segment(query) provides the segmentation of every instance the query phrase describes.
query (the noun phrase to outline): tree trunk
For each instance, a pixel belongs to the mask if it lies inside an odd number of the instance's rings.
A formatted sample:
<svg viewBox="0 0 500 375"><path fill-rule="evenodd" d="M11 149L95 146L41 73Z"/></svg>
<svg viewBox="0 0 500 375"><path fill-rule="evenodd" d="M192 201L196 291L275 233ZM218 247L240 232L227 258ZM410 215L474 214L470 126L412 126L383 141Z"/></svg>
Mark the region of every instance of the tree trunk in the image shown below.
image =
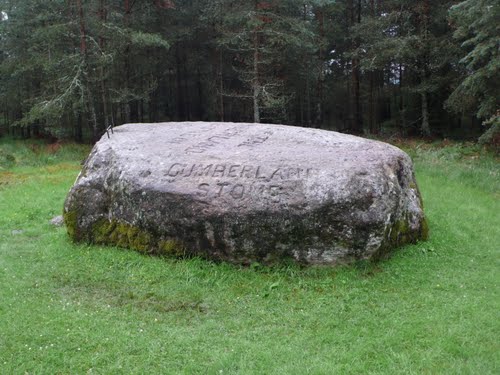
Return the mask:
<svg viewBox="0 0 500 375"><path fill-rule="evenodd" d="M138 118L141 123L143 123L145 122L144 111L144 100L141 99L138 104Z"/></svg>
<svg viewBox="0 0 500 375"><path fill-rule="evenodd" d="M197 115L197 120L202 122L205 117L205 113L204 109L205 109L203 98L203 88L202 77L201 73L199 69L197 69L197 83L198 99L196 111Z"/></svg>
<svg viewBox="0 0 500 375"><path fill-rule="evenodd" d="M356 59L356 66L355 91L356 117L355 115L356 121L356 132L359 134L363 133L363 119L361 109L360 83L360 63L359 59ZM357 23L361 23L362 0L358 0L357 9ZM356 43L356 47L358 47L358 43Z"/></svg>
<svg viewBox="0 0 500 375"><path fill-rule="evenodd" d="M103 109L103 114L104 126L107 127L110 125L108 115L107 95L105 77L104 67L101 65L99 69L101 88L101 97ZM107 20L107 13L105 0L100 0L100 4L99 17L103 25ZM99 46L102 54L104 54L105 44L104 36L100 35L99 38Z"/></svg>
<svg viewBox="0 0 500 375"><path fill-rule="evenodd" d="M299 96L300 114L300 125L303 126L304 124L304 100L303 95L301 95Z"/></svg>
<svg viewBox="0 0 500 375"><path fill-rule="evenodd" d="M306 98L306 123L307 127L311 127L311 92L309 75L307 72L306 76L306 80L305 84L306 84L305 88Z"/></svg>
<svg viewBox="0 0 500 375"><path fill-rule="evenodd" d="M400 132L402 136L406 136L407 131L406 120L406 110L404 107L404 103L403 82L403 73L404 69L402 64L400 64L399 67L399 97L400 95L399 102L400 126Z"/></svg>
<svg viewBox="0 0 500 375"><path fill-rule="evenodd" d="M130 46L128 42L125 48L125 87L128 92L130 85ZM125 10L124 19L124 23L126 28L128 28L129 22L130 13L131 11L130 0L125 0L124 5ZM128 97L124 104L125 123L131 123L131 107Z"/></svg>
<svg viewBox="0 0 500 375"><path fill-rule="evenodd" d="M223 90L224 92L223 71L223 53L221 49L219 52L219 69L218 73L219 87L219 106L220 122L224 122L225 118L224 101L224 97Z"/></svg>
<svg viewBox="0 0 500 375"><path fill-rule="evenodd" d="M353 68L352 79L354 94L354 107L353 105L354 111L353 117L354 119L354 123L352 128L353 132L357 134L361 134L363 125L362 124L361 110L360 95L360 79L359 60L354 58L353 63Z"/></svg>
<svg viewBox="0 0 500 375"><path fill-rule="evenodd" d="M79 16L80 34L80 52L81 54L85 59L87 51L86 37L86 33L84 17L84 13L82 5L82 0L77 0L78 12Z"/></svg>
<svg viewBox="0 0 500 375"><path fill-rule="evenodd" d="M350 123L350 132L356 134L361 134L363 130L360 96L360 78L359 59L353 58L351 61L351 88ZM349 0L348 2L350 14L350 26L352 27L355 23L359 23L361 19L361 0L358 0L356 8L354 5L354 0ZM358 46L358 40L353 41L352 49L355 50Z"/></svg>
<svg viewBox="0 0 500 375"><path fill-rule="evenodd" d="M368 113L369 121L369 125L370 133L372 134L376 134L378 133L375 125L376 121L375 120L374 91L374 72L370 70L369 75L369 115Z"/></svg>
<svg viewBox="0 0 500 375"><path fill-rule="evenodd" d="M260 113L259 100L261 88L260 86L259 71L259 58L260 60L259 51L259 38L258 29L256 26L253 31L253 60L252 91L253 107L253 119L255 123L260 123ZM259 7L259 1L257 0L254 3L255 6L254 9L257 14Z"/></svg>
<svg viewBox="0 0 500 375"><path fill-rule="evenodd" d="M82 122L82 114L80 113L79 112L77 120L75 124L76 125L74 131L74 137L76 142L81 143L83 142L83 134L82 127L83 129Z"/></svg>
<svg viewBox="0 0 500 375"><path fill-rule="evenodd" d="M422 92L421 95L421 99L422 121L421 128L423 136L431 136L429 120L428 101L428 96L426 92Z"/></svg>
<svg viewBox="0 0 500 375"><path fill-rule="evenodd" d="M89 104L91 121L91 126L93 137L92 142L97 142L99 137L98 126L97 117L95 107L94 98L91 92L90 88L89 87L87 97L88 95L88 100Z"/></svg>
<svg viewBox="0 0 500 375"><path fill-rule="evenodd" d="M182 79L183 85L183 91L184 95L183 102L184 100L186 106L186 110L187 120L191 121L192 119L192 110L191 95L190 95L188 83L189 77L187 69L188 65L188 58L185 52L183 55L183 77L182 75L183 81Z"/></svg>
<svg viewBox="0 0 500 375"><path fill-rule="evenodd" d="M368 74L369 74L369 115L368 113L369 121L369 128L371 134L378 134L378 129L376 128L375 111L375 107L374 88L375 72L371 69ZM371 15L374 19L376 14L375 11L375 4L374 0L370 0L370 8Z"/></svg>
<svg viewBox="0 0 500 375"><path fill-rule="evenodd" d="M260 93L259 70L259 42L258 38L259 38L257 31L254 31L254 43L253 66L253 80L252 84L253 88L253 117L255 123L260 123L260 116L259 99Z"/></svg>
<svg viewBox="0 0 500 375"><path fill-rule="evenodd" d="M94 99L91 89L90 84L87 78L87 51L86 32L85 17L84 10L82 4L82 0L77 0L78 12L79 16L80 32L80 50L81 56L83 63L84 77L83 84L85 88L84 91L84 98L87 97L83 104L86 109L90 115L90 125L92 133L92 140L95 141L98 136L98 125L96 115Z"/></svg>
<svg viewBox="0 0 500 375"><path fill-rule="evenodd" d="M423 0L422 30L422 36L424 47L424 51L422 59L421 76L421 83L425 84L428 78L429 74L429 55L427 47L428 31L428 26L430 14L430 0ZM422 116L421 131L424 136L430 136L431 134L429 121L428 98L428 92L424 87L421 92L422 112Z"/></svg>
<svg viewBox="0 0 500 375"><path fill-rule="evenodd" d="M175 54L176 56L176 77L177 99L177 107L176 105L177 120L181 121L186 119L186 108L184 98L185 97L184 90L184 86L182 80L181 74L182 66L182 61L181 59L179 45L177 45Z"/></svg>
<svg viewBox="0 0 500 375"><path fill-rule="evenodd" d="M318 80L317 89L317 107L316 118L315 123L319 125L323 123L323 92L324 80L325 80L323 64L324 62L324 44L323 44L325 36L324 23L324 11L322 7L319 7L316 12L316 16L318 20L319 24L319 33L320 39L318 52L319 64Z"/></svg>
<svg viewBox="0 0 500 375"><path fill-rule="evenodd" d="M72 20L74 15L73 12L73 0L67 0L67 15L69 20Z"/></svg>

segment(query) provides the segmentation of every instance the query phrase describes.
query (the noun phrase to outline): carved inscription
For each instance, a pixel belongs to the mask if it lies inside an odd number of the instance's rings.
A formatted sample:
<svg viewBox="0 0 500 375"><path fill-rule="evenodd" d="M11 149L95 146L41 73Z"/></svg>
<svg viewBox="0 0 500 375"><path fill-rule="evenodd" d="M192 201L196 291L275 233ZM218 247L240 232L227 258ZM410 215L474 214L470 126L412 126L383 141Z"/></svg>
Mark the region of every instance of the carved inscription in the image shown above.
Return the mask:
<svg viewBox="0 0 500 375"><path fill-rule="evenodd" d="M181 143L188 140L191 137L196 135L196 133L191 133L187 132L189 133L184 133L174 138L172 138L166 141L167 143L176 144Z"/></svg>
<svg viewBox="0 0 500 375"><path fill-rule="evenodd" d="M298 181L281 184L273 184L253 182L254 183L240 183L220 182L210 183L204 182L199 184L197 188L198 190L196 194L201 198L230 198L233 200L242 200L254 196L258 196L265 201L268 201L272 203L278 203L282 202L291 196L297 189Z"/></svg>
<svg viewBox="0 0 500 375"><path fill-rule="evenodd" d="M245 141L239 144L238 146L241 147L241 146L254 147L266 142L273 133L271 130L266 130L268 131L264 131L261 135L254 135L249 138Z"/></svg>
<svg viewBox="0 0 500 375"><path fill-rule="evenodd" d="M165 174L171 182L186 179L197 179L197 195L201 198L227 198L233 200L242 200L253 196L257 196L265 201L276 203L283 202L295 194L304 179L308 178L316 171L312 168L282 166L278 167L271 167L263 165L231 164L226 163L200 164L173 163L166 169Z"/></svg>
<svg viewBox="0 0 500 375"><path fill-rule="evenodd" d="M196 177L228 178L241 179L251 179L268 181L277 180L300 180L308 177L314 172L314 168L288 167L281 167L273 168L262 166L257 166L238 164L192 164L174 163L167 169L166 174L169 177L183 178Z"/></svg>
<svg viewBox="0 0 500 375"><path fill-rule="evenodd" d="M165 141L166 143L175 144L181 143L185 141L187 141L200 134L200 129L196 130L198 131L188 131L181 134L173 138L168 139ZM213 130L212 126L202 130L205 132L208 132Z"/></svg>
<svg viewBox="0 0 500 375"><path fill-rule="evenodd" d="M219 144L240 134L243 129L239 127L235 127L226 130L219 134L208 137L207 139L195 145L189 147L185 149L187 154L199 154L203 153Z"/></svg>

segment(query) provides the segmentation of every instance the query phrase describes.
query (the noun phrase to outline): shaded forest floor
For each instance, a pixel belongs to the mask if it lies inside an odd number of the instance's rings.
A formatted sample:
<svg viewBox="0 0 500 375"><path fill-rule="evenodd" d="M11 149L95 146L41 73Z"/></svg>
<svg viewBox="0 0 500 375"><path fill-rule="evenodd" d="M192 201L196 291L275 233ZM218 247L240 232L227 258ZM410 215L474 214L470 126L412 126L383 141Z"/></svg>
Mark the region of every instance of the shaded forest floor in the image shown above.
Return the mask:
<svg viewBox="0 0 500 375"><path fill-rule="evenodd" d="M496 157L471 144L433 144L417 141L398 143L413 157L431 231L430 241L400 248L390 260L375 264L362 262L350 267L332 268L319 267L301 268L293 266L243 268L196 259L182 260L151 258L126 250L70 243L64 228L51 227L49 220L60 213L64 198L74 180L89 149L84 146L64 145L55 150L44 145L0 140L0 373L232 373L255 374L466 373L499 374L500 292L498 273L500 256L500 167Z"/></svg>

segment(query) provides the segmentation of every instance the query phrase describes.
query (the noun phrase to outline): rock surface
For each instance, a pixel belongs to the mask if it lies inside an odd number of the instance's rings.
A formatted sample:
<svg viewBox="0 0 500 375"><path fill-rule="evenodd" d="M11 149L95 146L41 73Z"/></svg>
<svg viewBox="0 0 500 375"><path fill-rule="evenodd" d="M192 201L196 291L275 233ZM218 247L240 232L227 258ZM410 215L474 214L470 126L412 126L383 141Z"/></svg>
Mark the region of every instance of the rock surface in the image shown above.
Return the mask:
<svg viewBox="0 0 500 375"><path fill-rule="evenodd" d="M51 225L58 227L60 227L64 225L64 220L62 215L59 215L54 217L49 221Z"/></svg>
<svg viewBox="0 0 500 375"><path fill-rule="evenodd" d="M286 259L313 264L334 264L381 257L397 246L427 238L427 227L410 158L402 150L384 143L329 131L279 125L198 122L192 123L129 124L115 128L109 140L106 134L94 147L65 202L64 218L69 234L74 240L117 245L155 254L192 255L244 264L253 262L274 263Z"/></svg>

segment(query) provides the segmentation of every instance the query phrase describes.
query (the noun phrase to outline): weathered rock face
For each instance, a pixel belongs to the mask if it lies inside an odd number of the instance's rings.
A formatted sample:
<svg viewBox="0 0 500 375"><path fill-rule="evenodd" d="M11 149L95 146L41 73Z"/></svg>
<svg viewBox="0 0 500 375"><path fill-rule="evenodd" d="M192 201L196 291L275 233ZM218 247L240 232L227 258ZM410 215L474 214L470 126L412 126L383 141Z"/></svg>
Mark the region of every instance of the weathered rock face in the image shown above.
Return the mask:
<svg viewBox="0 0 500 375"><path fill-rule="evenodd" d="M95 145L65 203L64 217L68 232L74 240L117 245L155 254L196 255L212 259L246 264L256 261L270 264L288 257L302 263L333 264L380 257L394 247L426 238L427 228L410 158L398 148L379 142L333 132L278 125L219 123L163 123L159 124L128 124L116 128L110 138L105 136Z"/></svg>

